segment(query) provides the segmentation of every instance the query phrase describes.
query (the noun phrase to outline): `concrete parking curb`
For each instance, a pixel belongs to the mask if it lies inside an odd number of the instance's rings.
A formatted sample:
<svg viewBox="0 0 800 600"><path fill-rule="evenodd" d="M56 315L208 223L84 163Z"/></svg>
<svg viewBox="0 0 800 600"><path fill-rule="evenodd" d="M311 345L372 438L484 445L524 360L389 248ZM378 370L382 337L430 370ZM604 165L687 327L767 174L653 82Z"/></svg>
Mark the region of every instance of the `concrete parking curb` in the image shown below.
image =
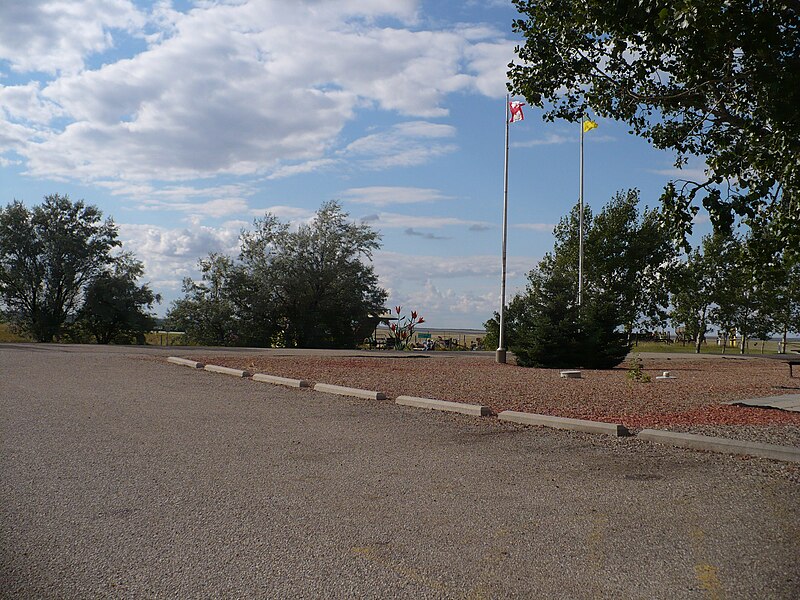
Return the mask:
<svg viewBox="0 0 800 600"><path fill-rule="evenodd" d="M191 360L178 357L168 357L167 362L180 365L198 369L204 368L204 364Z"/></svg>
<svg viewBox="0 0 800 600"><path fill-rule="evenodd" d="M650 441L679 447L716 452L754 456L776 460L800 463L800 448L794 447L743 441L717 437L650 429L643 429L636 437Z"/></svg>
<svg viewBox="0 0 800 600"><path fill-rule="evenodd" d="M312 388L316 391L340 395L357 397L366 399L379 400L385 400L386 396L383 392L371 391L329 384L318 383Z"/></svg>
<svg viewBox="0 0 800 600"><path fill-rule="evenodd" d="M396 398L396 404L400 405L450 412L465 414L475 416L486 416L490 414L490 409L486 406L471 404L446 401L409 396L400 396Z"/></svg>
<svg viewBox="0 0 800 600"><path fill-rule="evenodd" d="M256 373L251 377L255 381L264 382L283 386L303 388L311 387L310 381L287 378L266 374Z"/></svg>
<svg viewBox="0 0 800 600"><path fill-rule="evenodd" d="M215 365L210 365L206 364L204 370L212 372L230 375L242 378L250 377L250 373L246 371Z"/></svg>
<svg viewBox="0 0 800 600"><path fill-rule="evenodd" d="M591 433L598 433L620 437L629 435L628 430L621 424L598 422L579 419L575 419L528 413L513 411L504 411L498 414L498 419L502 421L507 421L530 425L536 425L569 430Z"/></svg>

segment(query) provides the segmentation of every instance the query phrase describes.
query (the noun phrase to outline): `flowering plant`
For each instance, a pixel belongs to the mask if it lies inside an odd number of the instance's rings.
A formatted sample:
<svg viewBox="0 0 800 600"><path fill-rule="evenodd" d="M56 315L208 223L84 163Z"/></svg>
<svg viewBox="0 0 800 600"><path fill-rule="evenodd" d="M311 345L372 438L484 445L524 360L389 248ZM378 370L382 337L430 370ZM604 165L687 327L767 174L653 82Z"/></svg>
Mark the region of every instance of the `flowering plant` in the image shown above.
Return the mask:
<svg viewBox="0 0 800 600"><path fill-rule="evenodd" d="M387 347L392 347L399 350L406 349L411 341L416 326L425 322L423 317L418 315L416 311L411 311L410 317L401 314L402 310L402 306L396 306L394 310L397 315L397 321L389 324L390 332L387 341Z"/></svg>

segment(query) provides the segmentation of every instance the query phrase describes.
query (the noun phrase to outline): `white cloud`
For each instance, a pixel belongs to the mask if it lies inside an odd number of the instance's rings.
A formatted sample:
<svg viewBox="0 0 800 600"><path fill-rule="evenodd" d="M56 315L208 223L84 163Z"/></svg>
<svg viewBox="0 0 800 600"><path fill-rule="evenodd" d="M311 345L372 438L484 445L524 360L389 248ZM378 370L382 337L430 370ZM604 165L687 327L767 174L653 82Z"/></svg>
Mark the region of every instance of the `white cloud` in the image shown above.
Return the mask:
<svg viewBox="0 0 800 600"><path fill-rule="evenodd" d="M49 128L28 136L20 153L26 160L29 175L96 181L114 179L130 183L187 180L224 174L281 177L333 167L345 160L365 168L418 165L455 150L452 126L415 119L352 141L342 138L343 127L360 111L377 109L424 119L448 115L443 99L452 92L475 91L497 95L496 75L504 72L509 42L498 32L482 26L454 26L448 30L420 30L416 0L245 1L233 3L200 3L184 14L161 2L152 9L148 25L128 0L89 0L79 3L41 1L2 3L6 30L29 29L35 33L22 45L19 32L4 36L0 25L1 52L19 69L47 68L59 76L40 89L37 83L17 87L3 105L13 121L47 124ZM110 32L120 28L140 36L146 27L160 29L148 37L147 50L88 71L82 62L89 55L108 50L115 41Z"/></svg>
<svg viewBox="0 0 800 600"><path fill-rule="evenodd" d="M377 252L374 258L375 271L379 274L381 284L390 292L390 305L403 305L420 311L432 327L462 326L467 323L477 326L490 317L500 304L500 258L493 255L482 255L446 257L428 255L415 256L392 252ZM524 287L525 276L536 263L534 257L510 256L507 260L508 299Z"/></svg>
<svg viewBox="0 0 800 600"><path fill-rule="evenodd" d="M43 98L40 93L40 85L36 82L29 82L28 84L11 86L0 86L0 108L6 119L36 124L45 125L63 113L59 106Z"/></svg>
<svg viewBox="0 0 800 600"><path fill-rule="evenodd" d="M458 147L452 143L434 142L430 140L453 137L455 130L452 126L423 122L411 122L398 124L383 132L367 135L352 142L341 152L347 159L355 159L368 168L381 169L398 166L408 167L427 163L433 158L456 151Z"/></svg>
<svg viewBox="0 0 800 600"><path fill-rule="evenodd" d="M500 98L504 97L507 92L506 84L508 80L507 75L507 66L516 56L514 50L516 42L503 39L499 41L483 41L467 47L465 51L469 71L473 74L472 87L481 93L489 97ZM502 38L500 33L490 36L495 39Z"/></svg>
<svg viewBox="0 0 800 600"><path fill-rule="evenodd" d="M37 71L52 74L58 72L78 72L83 68L85 57L102 52L113 46L114 42L111 29L139 32L145 22L145 16L128 0L82 0L78 2L58 0L4 0L0 5L0 59L8 60L14 70L21 72Z"/></svg>
<svg viewBox="0 0 800 600"><path fill-rule="evenodd" d="M707 167L677 168L673 167L673 168L666 169L650 170L652 173L668 177L674 180L684 180L702 182L711 176L710 172Z"/></svg>
<svg viewBox="0 0 800 600"><path fill-rule="evenodd" d="M387 186L371 186L373 187L351 188L340 193L343 200L358 204L366 204L380 207L399 204L410 204L432 202L443 200L451 200L452 198L435 189L425 188Z"/></svg>
<svg viewBox="0 0 800 600"><path fill-rule="evenodd" d="M239 227L234 225L216 228L204 226L195 221L183 228L169 228L152 225L130 224L119 224L119 236L125 250L133 251L145 266L145 278L152 283L152 288L157 289L179 290L183 277L196 276L196 261L211 252L233 255L238 253L238 245Z"/></svg>

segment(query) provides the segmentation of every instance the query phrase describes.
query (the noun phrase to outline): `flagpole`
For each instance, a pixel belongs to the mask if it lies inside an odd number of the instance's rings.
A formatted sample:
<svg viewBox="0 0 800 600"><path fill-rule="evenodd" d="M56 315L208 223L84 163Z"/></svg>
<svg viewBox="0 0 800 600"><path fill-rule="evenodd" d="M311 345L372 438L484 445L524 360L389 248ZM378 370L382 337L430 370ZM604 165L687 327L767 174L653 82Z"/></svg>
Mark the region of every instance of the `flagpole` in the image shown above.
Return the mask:
<svg viewBox="0 0 800 600"><path fill-rule="evenodd" d="M578 294L577 303L580 308L582 304L583 278L584 240L584 120L585 114L581 114L580 137L579 200L579 246L578 269Z"/></svg>
<svg viewBox="0 0 800 600"><path fill-rule="evenodd" d="M507 94L505 105L505 142L504 175L503 214L502 236L501 299L501 303L499 317L499 343L496 353L496 362L502 364L506 364L506 359L507 351L505 343L505 322L504 315L505 311L507 262L506 258L507 240L507 220L508 198L508 169L509 147L509 97Z"/></svg>

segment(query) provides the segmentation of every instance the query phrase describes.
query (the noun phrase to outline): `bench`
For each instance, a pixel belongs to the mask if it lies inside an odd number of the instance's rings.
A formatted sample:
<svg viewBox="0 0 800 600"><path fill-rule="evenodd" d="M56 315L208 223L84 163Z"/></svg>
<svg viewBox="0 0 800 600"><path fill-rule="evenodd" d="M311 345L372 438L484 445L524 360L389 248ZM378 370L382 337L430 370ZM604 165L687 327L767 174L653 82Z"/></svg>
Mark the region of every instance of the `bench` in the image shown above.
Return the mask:
<svg viewBox="0 0 800 600"><path fill-rule="evenodd" d="M793 366L800 366L800 359L795 360L791 359L786 361L786 362L789 366L790 370L790 378L793 378Z"/></svg>

